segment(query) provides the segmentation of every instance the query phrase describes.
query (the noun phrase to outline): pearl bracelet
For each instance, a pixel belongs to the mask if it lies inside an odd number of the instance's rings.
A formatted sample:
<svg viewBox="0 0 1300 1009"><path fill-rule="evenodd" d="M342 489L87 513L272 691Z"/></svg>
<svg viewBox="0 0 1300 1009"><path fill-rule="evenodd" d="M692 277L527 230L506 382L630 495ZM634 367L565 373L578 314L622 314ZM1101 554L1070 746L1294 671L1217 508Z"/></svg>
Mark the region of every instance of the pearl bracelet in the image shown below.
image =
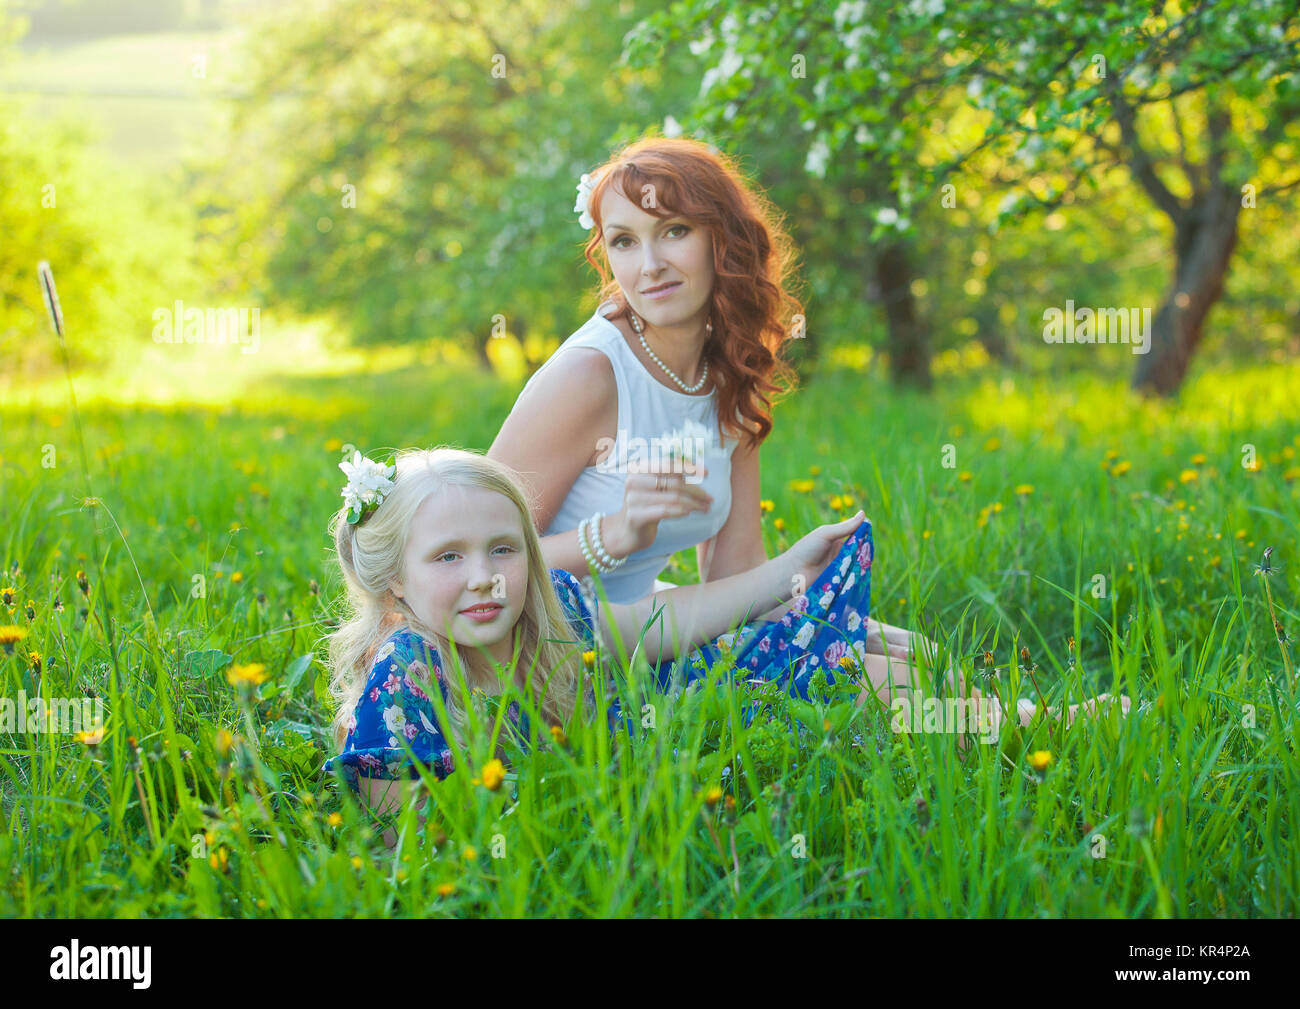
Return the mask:
<svg viewBox="0 0 1300 1009"><path fill-rule="evenodd" d="M600 533L600 521L604 517L604 513L597 512L594 517L590 519L592 534L592 545L596 555L603 567L602 573L607 573L612 571L622 564L627 558L614 559L604 548Z"/></svg>
<svg viewBox="0 0 1300 1009"><path fill-rule="evenodd" d="M593 554L588 544L587 537L586 528L590 520L584 518L580 523L578 529L578 543L582 554L589 568L589 572L593 574L599 573L599 567Z"/></svg>

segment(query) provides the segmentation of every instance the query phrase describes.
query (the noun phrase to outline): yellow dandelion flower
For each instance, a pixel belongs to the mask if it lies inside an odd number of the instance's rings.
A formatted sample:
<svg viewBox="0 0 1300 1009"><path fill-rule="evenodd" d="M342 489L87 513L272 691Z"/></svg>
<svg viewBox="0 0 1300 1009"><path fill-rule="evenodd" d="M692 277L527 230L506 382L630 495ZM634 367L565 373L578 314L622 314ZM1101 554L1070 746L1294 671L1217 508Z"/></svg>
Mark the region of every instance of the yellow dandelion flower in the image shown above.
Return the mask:
<svg viewBox="0 0 1300 1009"><path fill-rule="evenodd" d="M814 487L814 481L808 479L792 480L790 486L792 490L801 493L810 493Z"/></svg>
<svg viewBox="0 0 1300 1009"><path fill-rule="evenodd" d="M999 438L995 437L990 437L984 444L985 451L995 451L999 449L1001 444Z"/></svg>
<svg viewBox="0 0 1300 1009"><path fill-rule="evenodd" d="M77 741L88 747L93 747L102 742L104 735L104 730L102 726L97 726L95 729L78 732L75 736Z"/></svg>
<svg viewBox="0 0 1300 1009"><path fill-rule="evenodd" d="M830 507L837 512L844 508L842 497L838 495L834 495L829 500Z"/></svg>
<svg viewBox="0 0 1300 1009"><path fill-rule="evenodd" d="M231 576L232 583L237 583L242 582L244 576L241 571L235 571Z"/></svg>
<svg viewBox="0 0 1300 1009"><path fill-rule="evenodd" d="M442 897L449 897L455 892L455 883L441 883L436 888L436 893Z"/></svg>
<svg viewBox="0 0 1300 1009"><path fill-rule="evenodd" d="M363 865L363 861L360 856L353 856L351 859L352 866L356 869L361 869Z"/></svg>
<svg viewBox="0 0 1300 1009"><path fill-rule="evenodd" d="M998 513L1003 510L1003 506L1001 502L995 502L990 506L993 513Z"/></svg>
<svg viewBox="0 0 1300 1009"><path fill-rule="evenodd" d="M1123 460L1116 463L1111 470L1112 475L1118 476L1123 475L1131 470L1131 462L1127 460Z"/></svg>
<svg viewBox="0 0 1300 1009"><path fill-rule="evenodd" d="M850 656L844 655L838 661L838 665L843 669L848 670L852 670L854 665L853 660Z"/></svg>
<svg viewBox="0 0 1300 1009"><path fill-rule="evenodd" d="M1044 771L1050 766L1054 759L1052 753L1046 750L1041 750L1030 753L1027 759L1031 767L1035 770L1040 772Z"/></svg>
<svg viewBox="0 0 1300 1009"><path fill-rule="evenodd" d="M769 513L775 509L774 501L767 499L760 500L760 508L762 513Z"/></svg>
<svg viewBox="0 0 1300 1009"><path fill-rule="evenodd" d="M721 787L717 786L712 786L706 792L704 798L706 804L711 807L716 805L722 799L723 791Z"/></svg>
<svg viewBox="0 0 1300 1009"><path fill-rule="evenodd" d="M14 645L25 638L29 634L26 630L15 625L0 626L0 647L3 647L6 653L12 654Z"/></svg>
<svg viewBox="0 0 1300 1009"><path fill-rule="evenodd" d="M1197 466L1202 465L1207 461L1207 457L1204 454L1198 453L1191 457L1190 461L1192 464Z"/></svg>
<svg viewBox="0 0 1300 1009"><path fill-rule="evenodd" d="M1257 457L1243 467L1248 472L1257 472L1262 469L1262 459Z"/></svg>
<svg viewBox="0 0 1300 1009"><path fill-rule="evenodd" d="M233 686L256 686L268 680L264 665L260 663L243 664L233 664L226 674L227 682Z"/></svg>
<svg viewBox="0 0 1300 1009"><path fill-rule="evenodd" d="M327 819L327 824L332 828L336 828L343 823L343 817L337 812L332 812Z"/></svg>
<svg viewBox="0 0 1300 1009"><path fill-rule="evenodd" d="M1247 531L1244 529L1239 529L1235 534L1235 538L1239 540L1244 540L1247 535ZM0 629L0 633L2 633L2 629Z"/></svg>
<svg viewBox="0 0 1300 1009"><path fill-rule="evenodd" d="M227 730L223 728L218 730L215 736L215 743L219 755L223 757L227 755L233 747L234 739L233 735Z"/></svg>
<svg viewBox="0 0 1300 1009"><path fill-rule="evenodd" d="M923 540L927 540L931 538L932 534L931 530L927 529L923 530L922 537Z"/></svg>
<svg viewBox="0 0 1300 1009"><path fill-rule="evenodd" d="M324 450L330 452L335 452L342 449L343 443L339 438L331 438L325 443Z"/></svg>
<svg viewBox="0 0 1300 1009"><path fill-rule="evenodd" d="M1015 489L1015 494L1022 496L1030 495L1035 492L1032 484L1020 484Z"/></svg>
<svg viewBox="0 0 1300 1009"><path fill-rule="evenodd" d="M1105 454L1105 460L1111 460L1119 458L1120 453L1117 449L1109 448Z"/></svg>
<svg viewBox="0 0 1300 1009"><path fill-rule="evenodd" d="M505 767L499 759L494 758L485 765L481 773L483 786L491 791L498 790L505 777Z"/></svg>
<svg viewBox="0 0 1300 1009"><path fill-rule="evenodd" d="M594 667L595 663L596 655L594 650L588 650L583 652L582 658L584 665L588 668Z"/></svg>
<svg viewBox="0 0 1300 1009"><path fill-rule="evenodd" d="M1185 484L1194 481L1198 479L1198 472L1193 469L1183 469L1179 475L1179 481Z"/></svg>
<svg viewBox="0 0 1300 1009"><path fill-rule="evenodd" d="M822 471L822 467L819 465L811 465L809 468L809 473L813 476L819 475Z"/></svg>
<svg viewBox="0 0 1300 1009"><path fill-rule="evenodd" d="M959 481L966 483L970 482L972 478L972 473L969 471L961 471L958 477Z"/></svg>
<svg viewBox="0 0 1300 1009"><path fill-rule="evenodd" d="M563 730L560 726L551 726L549 730L556 745L563 746L567 745L567 738Z"/></svg>
<svg viewBox="0 0 1300 1009"><path fill-rule="evenodd" d="M477 857L477 852L475 848L471 846L464 847L462 854L462 860L467 861L474 861Z"/></svg>
<svg viewBox="0 0 1300 1009"><path fill-rule="evenodd" d="M776 531L782 532L786 529L786 524L783 518L778 517L774 521L774 527Z"/></svg>

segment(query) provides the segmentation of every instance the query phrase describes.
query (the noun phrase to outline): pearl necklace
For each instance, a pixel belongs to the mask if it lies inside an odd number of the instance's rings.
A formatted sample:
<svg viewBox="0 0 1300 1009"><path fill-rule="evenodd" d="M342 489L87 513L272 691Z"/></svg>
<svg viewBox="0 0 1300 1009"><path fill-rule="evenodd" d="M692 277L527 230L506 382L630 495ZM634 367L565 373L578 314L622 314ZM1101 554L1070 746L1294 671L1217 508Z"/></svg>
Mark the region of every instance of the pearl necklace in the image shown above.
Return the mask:
<svg viewBox="0 0 1300 1009"><path fill-rule="evenodd" d="M694 393L699 391L707 381L708 373L708 362L704 362L700 378L694 385L688 386L655 354L646 341L640 319L629 309L629 317L632 325L637 333L643 348L650 358L657 363L680 388L687 393ZM711 321L706 324L706 331L711 335L712 329Z"/></svg>

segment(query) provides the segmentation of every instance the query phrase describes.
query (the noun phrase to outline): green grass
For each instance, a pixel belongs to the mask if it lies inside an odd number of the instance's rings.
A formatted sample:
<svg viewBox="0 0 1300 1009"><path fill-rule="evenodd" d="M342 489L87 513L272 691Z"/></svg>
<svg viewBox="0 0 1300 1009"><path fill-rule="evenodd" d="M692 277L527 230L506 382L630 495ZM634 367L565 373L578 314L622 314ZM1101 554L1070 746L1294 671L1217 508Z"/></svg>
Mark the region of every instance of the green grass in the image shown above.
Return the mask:
<svg viewBox="0 0 1300 1009"><path fill-rule="evenodd" d="M515 390L452 359L396 355L343 374L293 364L319 358L270 341L265 354L215 364L204 347L150 347L150 365L78 384L97 507L80 507L85 492L64 379L5 393L0 411L4 582L16 597L0 619L30 632L0 664L4 698L37 689L27 652L43 656L40 690L53 697L103 696L109 715L105 739L93 748L65 735L0 735L0 914L54 916L574 915L1287 916L1297 912L1295 678L1268 611L1295 633L1298 368L1219 371L1188 386L1182 407L1138 405L1122 387L1079 378L1054 386L992 375L947 375L933 399L896 393L853 369L826 371L780 407L763 459L764 530L771 553L835 514L830 497L848 494L874 521L873 616L932 634L976 682L991 650L1003 695L1062 701L1109 690L1134 698L1134 715L1015 732L961 755L951 734L893 734L888 712L855 709L851 700L774 703L747 729L737 715L746 696L725 687L655 703L656 727L632 742L574 723L566 745L518 760L515 777L496 793L474 782L487 750L479 738L459 771L435 786L436 825L422 838L406 820L397 852L384 849L376 826L319 771L330 750L320 637L338 591L325 524L339 497L338 448L450 444L486 449ZM225 681L228 663L263 662L272 679L249 696ZM1027 751L1052 752L1045 774L1028 768ZM1117 477L1101 466L1110 448L1130 467ZM1266 546L1274 546L1269 578L1253 573ZM1242 468L1243 445L1254 446L1260 469ZM682 554L672 577L690 578L693 558ZM715 785L735 801L706 802Z"/></svg>

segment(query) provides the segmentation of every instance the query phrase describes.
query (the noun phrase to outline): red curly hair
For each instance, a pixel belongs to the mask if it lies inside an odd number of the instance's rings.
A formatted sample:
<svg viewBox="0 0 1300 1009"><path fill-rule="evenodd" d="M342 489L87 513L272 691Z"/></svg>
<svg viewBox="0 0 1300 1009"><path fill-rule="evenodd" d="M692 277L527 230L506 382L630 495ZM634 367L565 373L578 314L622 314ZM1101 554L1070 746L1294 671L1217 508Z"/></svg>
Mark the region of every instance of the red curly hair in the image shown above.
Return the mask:
<svg viewBox="0 0 1300 1009"><path fill-rule="evenodd" d="M714 327L703 352L717 390L719 424L723 435L759 444L771 433L773 396L788 393L795 385L795 372L781 356L796 324L803 325L804 305L790 290L796 255L781 216L768 199L743 176L734 160L699 141L686 138L650 137L628 143L594 172L602 173L588 201L588 211L595 223L583 253L601 277L597 304L613 299L619 309L610 318L625 316L629 308L610 267L603 240L599 201L610 186L617 186L632 203L642 206L643 186L654 185L656 206L643 209L655 217L686 216L711 231L715 275L709 319Z"/></svg>

